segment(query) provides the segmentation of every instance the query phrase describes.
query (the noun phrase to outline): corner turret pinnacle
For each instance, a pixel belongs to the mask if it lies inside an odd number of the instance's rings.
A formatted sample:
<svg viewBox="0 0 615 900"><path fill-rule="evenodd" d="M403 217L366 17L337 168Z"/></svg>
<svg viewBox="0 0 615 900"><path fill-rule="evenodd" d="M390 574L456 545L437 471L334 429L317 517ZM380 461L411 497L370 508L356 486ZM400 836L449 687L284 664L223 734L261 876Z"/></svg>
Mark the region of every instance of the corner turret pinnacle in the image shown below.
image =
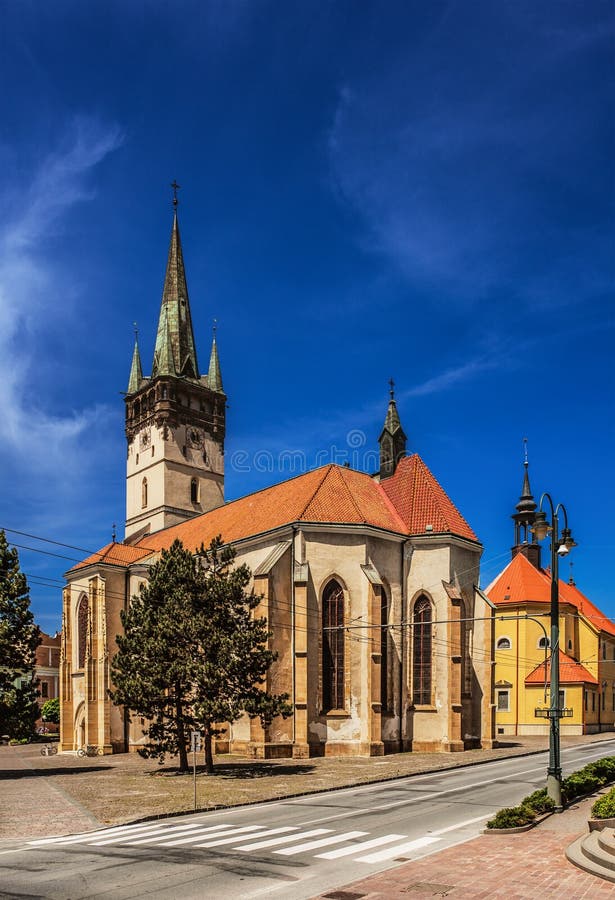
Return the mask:
<svg viewBox="0 0 615 900"><path fill-rule="evenodd" d="M207 385L211 390L223 393L223 386L216 339L215 326L214 331L207 380Z"/></svg>
<svg viewBox="0 0 615 900"><path fill-rule="evenodd" d="M160 371L159 367L163 354L167 352L166 343L170 342L173 372L179 376L198 380L199 375L183 257L176 207L175 203L171 236L156 341L152 371L152 377L169 373Z"/></svg>
<svg viewBox="0 0 615 900"><path fill-rule="evenodd" d="M394 395L394 381L390 379L390 398L383 429L379 438L380 450L380 477L384 478L393 475L400 459L406 455L406 446L407 438L401 425Z"/></svg>
<svg viewBox="0 0 615 900"><path fill-rule="evenodd" d="M136 330L135 332L135 341L127 390L127 394L131 394L137 391L140 387L143 381L143 375Z"/></svg>

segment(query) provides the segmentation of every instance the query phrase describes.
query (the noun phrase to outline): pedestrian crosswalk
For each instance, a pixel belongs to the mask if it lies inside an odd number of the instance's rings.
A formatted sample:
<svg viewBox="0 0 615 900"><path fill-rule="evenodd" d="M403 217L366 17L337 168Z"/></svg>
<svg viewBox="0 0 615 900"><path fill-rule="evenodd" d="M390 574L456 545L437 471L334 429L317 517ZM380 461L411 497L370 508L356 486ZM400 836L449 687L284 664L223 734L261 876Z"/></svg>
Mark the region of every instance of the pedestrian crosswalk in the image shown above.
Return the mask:
<svg viewBox="0 0 615 900"><path fill-rule="evenodd" d="M436 836L426 836L410 839L408 835L393 833L375 836L360 830L340 831L326 827L305 829L291 825L272 827L265 824L237 825L226 823L208 825L209 820L197 819L177 825L170 821L110 827L96 832L34 840L27 844L32 848L90 847L95 848L118 847L164 849L186 849L204 851L210 850L260 854L269 852L279 857L289 857L310 855L319 860L333 860L349 857L366 864L382 863L422 849L441 840Z"/></svg>

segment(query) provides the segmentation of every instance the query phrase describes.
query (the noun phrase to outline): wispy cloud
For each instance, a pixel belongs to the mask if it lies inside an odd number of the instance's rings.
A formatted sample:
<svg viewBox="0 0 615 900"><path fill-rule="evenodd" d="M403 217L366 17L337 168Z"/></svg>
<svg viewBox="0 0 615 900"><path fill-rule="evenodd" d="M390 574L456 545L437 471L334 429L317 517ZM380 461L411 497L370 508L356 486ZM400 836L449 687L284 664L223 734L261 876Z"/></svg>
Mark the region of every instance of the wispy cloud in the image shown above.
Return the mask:
<svg viewBox="0 0 615 900"><path fill-rule="evenodd" d="M600 124L608 115L610 95L587 89L583 74L612 54L612 22L582 25L558 13L558 4L538 13L523 4L492 7L480 3L481 46L476 46L476 22L463 4L451 10L427 46L408 44L403 53L343 84L328 139L334 190L360 214L367 227L364 246L393 260L405 277L415 284L440 285L456 302L472 302L505 290L510 297L543 305L577 302L605 289L613 277L612 240L612 183L600 183L600 154L607 154L612 141Z"/></svg>
<svg viewBox="0 0 615 900"><path fill-rule="evenodd" d="M50 259L46 244L61 229L72 207L93 196L88 177L96 165L120 145L122 139L119 128L81 117L73 121L61 138L58 147L40 159L25 189L21 184L18 203L13 184L2 188L1 207L12 212L0 226L0 384L0 415L2 422L0 457L9 470L27 464L34 478L65 472L68 478L74 477L75 469L88 464L82 443L76 453L77 443L87 429L101 425L108 413L105 407L93 406L57 415L47 410L47 386L37 381L36 359L46 331L59 325L69 329L71 322L62 319L68 313L58 287L57 268Z"/></svg>

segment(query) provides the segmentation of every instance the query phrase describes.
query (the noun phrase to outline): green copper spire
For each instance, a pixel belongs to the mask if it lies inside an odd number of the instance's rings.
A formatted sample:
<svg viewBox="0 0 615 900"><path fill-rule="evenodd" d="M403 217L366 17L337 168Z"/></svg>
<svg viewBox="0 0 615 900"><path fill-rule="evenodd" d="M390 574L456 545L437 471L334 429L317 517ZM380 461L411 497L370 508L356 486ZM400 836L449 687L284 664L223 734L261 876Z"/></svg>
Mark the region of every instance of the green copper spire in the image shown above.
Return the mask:
<svg viewBox="0 0 615 900"><path fill-rule="evenodd" d="M174 358L171 334L168 321L168 315L167 308L163 307L160 318L158 334L154 358L154 371L155 375L171 375L175 376L177 373L175 365ZM162 340L159 339L162 331Z"/></svg>
<svg viewBox="0 0 615 900"><path fill-rule="evenodd" d="M214 330L211 353L208 372L207 381L208 387L212 390L223 393L223 386L216 339L216 326L214 323Z"/></svg>
<svg viewBox="0 0 615 900"><path fill-rule="evenodd" d="M172 369L174 374L191 379L198 379L199 375L185 273L184 263L177 217L177 212L175 208L156 341L152 371L152 377L169 373ZM160 369L162 359L167 358L169 349L166 345L170 342L171 357L165 371Z"/></svg>
<svg viewBox="0 0 615 900"><path fill-rule="evenodd" d="M138 344L137 333L135 328L135 341L128 385L127 390L127 395L136 392L140 387L143 380L143 374Z"/></svg>

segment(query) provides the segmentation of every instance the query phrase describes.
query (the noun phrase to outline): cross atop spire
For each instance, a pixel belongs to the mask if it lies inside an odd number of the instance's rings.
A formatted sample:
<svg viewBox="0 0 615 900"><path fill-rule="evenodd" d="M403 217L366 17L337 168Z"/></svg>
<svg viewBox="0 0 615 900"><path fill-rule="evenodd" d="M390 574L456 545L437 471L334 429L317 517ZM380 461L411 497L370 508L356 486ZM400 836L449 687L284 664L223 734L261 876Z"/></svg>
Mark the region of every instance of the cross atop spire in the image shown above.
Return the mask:
<svg viewBox="0 0 615 900"><path fill-rule="evenodd" d="M389 381L390 391L390 398L393 399L394 397L394 391L395 383L392 377L391 377Z"/></svg>
<svg viewBox="0 0 615 900"><path fill-rule="evenodd" d="M177 192L180 188L180 186L175 179L174 180L171 184L172 189L174 194L173 199L173 204L174 208L176 208L178 204Z"/></svg>

